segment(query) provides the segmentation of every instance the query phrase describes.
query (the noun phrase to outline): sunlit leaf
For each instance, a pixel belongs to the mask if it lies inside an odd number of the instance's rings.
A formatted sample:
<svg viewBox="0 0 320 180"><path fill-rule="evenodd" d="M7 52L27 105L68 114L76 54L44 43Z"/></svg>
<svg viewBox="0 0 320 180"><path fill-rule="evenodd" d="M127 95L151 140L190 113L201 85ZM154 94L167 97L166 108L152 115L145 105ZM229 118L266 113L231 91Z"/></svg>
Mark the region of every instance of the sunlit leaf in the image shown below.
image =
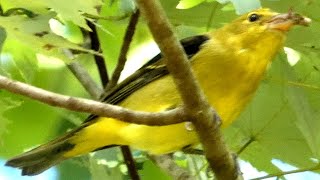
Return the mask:
<svg viewBox="0 0 320 180"><path fill-rule="evenodd" d="M54 12L46 15L40 15L34 18L30 18L22 16L0 17L0 23L2 27L4 27L8 35L12 38L14 38L27 46L32 48L40 53L45 54L51 56L57 57L66 61L70 60L63 51L63 48L67 48L91 53L95 53L91 50L88 50L61 37L57 35L52 33L49 27L49 20L55 16Z"/></svg>
<svg viewBox="0 0 320 180"><path fill-rule="evenodd" d="M75 24L88 30L91 29L87 26L84 15L83 17L82 15L83 13L87 13L93 15L98 15L98 11L99 7L104 3L100 0L94 0L78 1L76 4L74 1L54 0L55 1L49 0L17 0L13 1L9 0L5 0L0 3L4 4L5 10L12 8L19 8L23 7L24 8L32 11L35 13L44 13L48 11L48 8L53 10L59 14L64 20L73 22Z"/></svg>
<svg viewBox="0 0 320 180"><path fill-rule="evenodd" d="M55 19L50 19L49 22L51 30L56 34L59 35L76 44L80 44L83 43L83 35L80 28L76 25L74 24L70 21L66 22L63 24L59 21Z"/></svg>
<svg viewBox="0 0 320 180"><path fill-rule="evenodd" d="M248 1L238 0L230 0L233 4L236 10L237 14L243 14L253 10L257 9L261 7L260 0L252 0Z"/></svg>
<svg viewBox="0 0 320 180"><path fill-rule="evenodd" d="M161 0L161 2L166 12L169 17L171 22L175 25L182 25L200 27L206 27L213 28L220 27L225 23L230 21L236 17L236 15L234 11L222 11L222 7L226 6L221 4L216 1L212 2L204 2L192 8L186 9L176 9L176 5L177 5L176 1L173 1Z"/></svg>
<svg viewBox="0 0 320 180"><path fill-rule="evenodd" d="M73 1L57 0L51 1L53 0L38 0L41 1L45 4L50 8L51 8L56 12L63 17L63 19L67 21L71 21L81 27L85 28L89 30L90 29L87 25L83 16L81 16L82 13L86 13L94 15L98 15L97 8L102 5L102 1L100 0L95 0L77 1L77 4Z"/></svg>
<svg viewBox="0 0 320 180"><path fill-rule="evenodd" d="M24 8L38 14L47 13L48 11L46 4L42 1L38 0L13 0L15 1L9 0L1 0L1 5L4 11L6 11L13 8Z"/></svg>
<svg viewBox="0 0 320 180"><path fill-rule="evenodd" d="M300 59L301 58L300 53L291 48L285 47L284 46L284 50L287 56L288 62L291 66L294 66Z"/></svg>
<svg viewBox="0 0 320 180"><path fill-rule="evenodd" d="M35 73L38 69L38 62L35 53L34 49L31 48L22 43L21 42L11 38L8 38L5 43L1 57L1 68L9 74L11 78L27 82L32 82Z"/></svg>
<svg viewBox="0 0 320 180"><path fill-rule="evenodd" d="M178 9L188 9L193 7L207 0L180 0L178 5L175 7Z"/></svg>

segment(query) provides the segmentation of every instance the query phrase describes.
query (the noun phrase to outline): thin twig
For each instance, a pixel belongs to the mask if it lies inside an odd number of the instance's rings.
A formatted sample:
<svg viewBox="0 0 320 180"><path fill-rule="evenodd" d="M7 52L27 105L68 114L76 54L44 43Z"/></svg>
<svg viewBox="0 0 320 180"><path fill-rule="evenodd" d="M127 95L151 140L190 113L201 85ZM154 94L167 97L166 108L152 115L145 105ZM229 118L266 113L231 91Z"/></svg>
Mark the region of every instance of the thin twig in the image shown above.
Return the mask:
<svg viewBox="0 0 320 180"><path fill-rule="evenodd" d="M121 151L123 155L125 162L126 165L128 169L129 173L130 176L132 180L140 180L140 178L137 171L135 164L135 162L130 149L129 146L121 146Z"/></svg>
<svg viewBox="0 0 320 180"><path fill-rule="evenodd" d="M130 16L130 14L129 13L118 16L102 16L94 15L86 13L81 14L87 18L99 20L117 21L123 20Z"/></svg>
<svg viewBox="0 0 320 180"><path fill-rule="evenodd" d="M259 180L275 177L280 177L286 175L297 173L299 173L307 171L312 171L319 170L320 168L320 167L318 164L317 166L306 168L294 170L290 171L282 172L271 174L264 176L256 178L250 179L253 180Z"/></svg>
<svg viewBox="0 0 320 180"><path fill-rule="evenodd" d="M81 98L66 96L48 91L20 82L12 80L4 76L0 76L0 89L4 89L13 93L22 95L41 102L49 105L67 109L72 111L85 112L101 116L115 118L125 122L133 123L138 124L143 124L151 126L157 126L174 124L183 122L188 120L187 119L184 114L184 110L181 108L177 108L172 110L156 113L143 112L139 112L113 105L107 104L100 102L92 100Z"/></svg>
<svg viewBox="0 0 320 180"><path fill-rule="evenodd" d="M187 170L177 165L174 161L172 155L168 155L170 154L166 155L162 155L158 156L154 155L148 155L149 159L150 159L157 165L162 169L166 171L173 179L178 180L189 180L193 179Z"/></svg>
<svg viewBox="0 0 320 180"><path fill-rule="evenodd" d="M86 90L90 95L93 99L98 100L100 97L103 91L103 89L98 86L91 77L86 70L82 67L80 63L76 61L75 61L68 64L66 65L75 76Z"/></svg>
<svg viewBox="0 0 320 180"><path fill-rule="evenodd" d="M174 80L178 90L180 93L187 115L193 123L198 134L201 142L204 148L206 157L210 165L214 172L217 179L241 179L241 176L238 171L237 165L231 154L228 150L222 136L219 126L219 119L215 111L211 108L191 71L191 67L181 46L174 34L166 16L159 2L154 0L136 0L137 4L145 18L150 30L162 53L166 62L168 69Z"/></svg>
<svg viewBox="0 0 320 180"><path fill-rule="evenodd" d="M134 34L139 17L140 14L138 9L131 17L128 25L126 31L120 53L117 63L117 65L113 73L112 77L110 81L105 89L108 90L115 86L116 85L118 81L122 71L125 65L127 58L126 58L128 50Z"/></svg>
<svg viewBox="0 0 320 180"><path fill-rule="evenodd" d="M101 81L102 85L102 87L105 87L106 84L108 84L109 79L108 75L105 61L103 56L100 56L94 55L95 62L97 66ZM91 42L91 49L95 51L101 52L100 45L100 44L97 33L95 25L89 21L87 21L88 26L90 27L92 31L90 32L89 33L90 38Z"/></svg>
<svg viewBox="0 0 320 180"><path fill-rule="evenodd" d="M67 64L66 64L69 69L77 79L78 79L82 86L83 86L93 99L98 100L101 95L103 91L103 89L99 87L91 77L87 71L83 68L79 62L75 61L72 62ZM64 52L67 57L72 60L76 59L75 58L71 51L68 49L64 49Z"/></svg>

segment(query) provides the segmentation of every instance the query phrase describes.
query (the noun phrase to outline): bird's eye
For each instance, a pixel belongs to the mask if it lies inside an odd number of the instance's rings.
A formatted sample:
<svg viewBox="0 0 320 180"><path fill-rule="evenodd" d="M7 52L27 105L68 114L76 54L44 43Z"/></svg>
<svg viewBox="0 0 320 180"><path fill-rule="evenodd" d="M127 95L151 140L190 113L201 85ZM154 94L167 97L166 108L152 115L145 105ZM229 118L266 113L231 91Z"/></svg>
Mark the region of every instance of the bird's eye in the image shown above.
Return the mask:
<svg viewBox="0 0 320 180"><path fill-rule="evenodd" d="M259 20L260 16L256 14L251 14L248 18L249 21L252 22Z"/></svg>

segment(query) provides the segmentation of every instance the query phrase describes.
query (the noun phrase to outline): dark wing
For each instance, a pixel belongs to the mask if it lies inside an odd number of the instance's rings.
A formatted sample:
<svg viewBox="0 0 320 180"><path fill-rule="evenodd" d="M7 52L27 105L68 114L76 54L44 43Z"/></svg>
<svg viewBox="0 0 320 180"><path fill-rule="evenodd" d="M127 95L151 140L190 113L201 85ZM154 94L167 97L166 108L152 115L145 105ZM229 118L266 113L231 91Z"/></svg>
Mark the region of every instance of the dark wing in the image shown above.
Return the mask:
<svg viewBox="0 0 320 180"><path fill-rule="evenodd" d="M125 80L103 95L103 98L101 98L101 101L111 104L117 104L136 91L147 84L169 73L162 59L162 55L159 54L153 58L133 74L127 78ZM180 41L189 59L200 50L202 44L208 40L209 40L209 37L205 35L200 35L187 38ZM92 121L90 120L95 119L96 115L90 115L85 122Z"/></svg>

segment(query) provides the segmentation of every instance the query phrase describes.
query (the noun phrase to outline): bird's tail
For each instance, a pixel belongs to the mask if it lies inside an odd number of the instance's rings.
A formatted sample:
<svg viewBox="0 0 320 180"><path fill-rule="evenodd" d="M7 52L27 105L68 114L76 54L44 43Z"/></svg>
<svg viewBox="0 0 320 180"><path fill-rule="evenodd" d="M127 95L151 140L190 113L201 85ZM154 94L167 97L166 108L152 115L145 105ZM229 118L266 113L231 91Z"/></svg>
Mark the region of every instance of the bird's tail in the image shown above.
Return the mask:
<svg viewBox="0 0 320 180"><path fill-rule="evenodd" d="M75 145L68 140L73 137L80 128L72 131L61 137L47 143L31 150L15 157L7 161L5 165L21 169L22 171L22 175L37 175L55 165L68 158L64 156L64 152L65 153L73 149Z"/></svg>
<svg viewBox="0 0 320 180"><path fill-rule="evenodd" d="M5 165L18 168L22 170L22 175L36 175L61 162L61 161L93 151L117 145L125 145L125 142L117 135L117 131L122 127L126 125L126 123L109 118L96 118L96 119L83 123L81 126L67 133L63 136L38 147L13 158L7 161Z"/></svg>
<svg viewBox="0 0 320 180"><path fill-rule="evenodd" d="M16 167L17 168L22 169L22 175L36 175L46 170L52 166L53 166L66 159L63 155L64 152L70 150L68 149L72 149L74 145L64 141L65 142L59 142L51 144L46 144L31 150L27 152L15 157L11 159L6 162L6 166Z"/></svg>

